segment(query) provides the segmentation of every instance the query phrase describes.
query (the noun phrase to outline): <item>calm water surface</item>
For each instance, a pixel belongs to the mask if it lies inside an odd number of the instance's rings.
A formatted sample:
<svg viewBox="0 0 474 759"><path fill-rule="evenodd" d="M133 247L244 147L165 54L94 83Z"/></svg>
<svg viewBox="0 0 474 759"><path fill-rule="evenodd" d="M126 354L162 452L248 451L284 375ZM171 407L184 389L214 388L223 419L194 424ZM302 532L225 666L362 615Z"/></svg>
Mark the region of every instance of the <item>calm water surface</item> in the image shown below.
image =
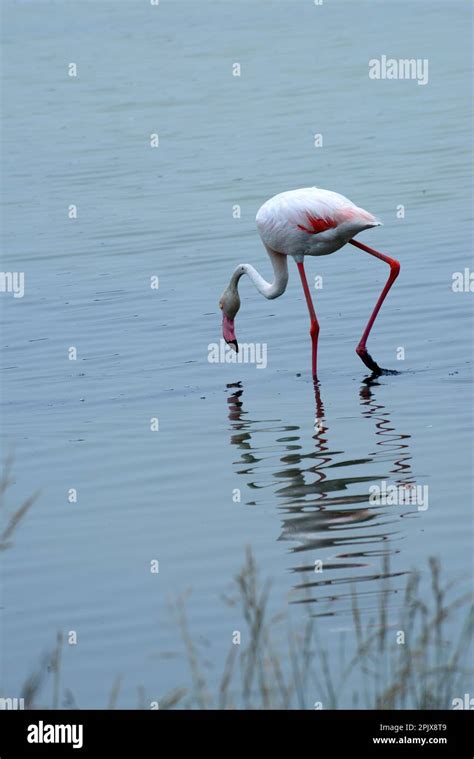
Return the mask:
<svg viewBox="0 0 474 759"><path fill-rule="evenodd" d="M81 707L105 707L114 677L124 675L120 706L135 707L137 685L152 699L189 680L178 632L166 604L189 587L188 624L212 666L208 682L215 685L234 630L243 627L240 612L220 600L243 561L246 544L252 546L263 577L273 578L272 609L287 608L295 620L317 614L324 643L335 659L339 631L351 634L351 587L357 586L364 615L372 614L385 587L382 568L387 557L392 581L390 608L396 613L406 574L439 555L447 577L466 587L472 577L472 297L451 291L452 274L472 264L472 191L466 146L470 137L469 7L467 3L326 3L318 8L310 2L162 2L157 9L144 2L8 2L3 6L3 269L26 272L25 298L2 294L2 435L4 454L14 454L14 484L7 495L10 509L37 489L40 496L3 557L2 688L13 697L60 631L76 630L79 643L64 650L62 678ZM284 297L268 303L243 280L237 330L240 340L268 344L268 367L208 363L208 346L220 338L219 296L236 264L250 261L269 279L271 269L253 223L259 204L278 191L310 185L338 190L383 219L384 227L361 234L361 239L401 260L401 274L378 319L368 346L379 362L402 372L369 385L354 348L387 275L386 267L350 246L333 256L307 261L308 275L324 277L315 299L321 329L319 394L312 389L307 312L293 265ZM369 80L367 60L383 55L429 59L429 82ZM371 504L368 488L383 481L405 487L428 486L429 506ZM78 503L68 503L68 489L77 488ZM151 133L159 133L159 149L149 147ZM77 63L78 77L67 76L68 63ZM314 148L314 133L323 134L323 148ZM159 559L159 575L150 574L151 560ZM67 218L69 205L77 205L77 220ZM241 63L241 77L232 77L232 63ZM159 291L149 288L152 275L159 276ZM159 432L149 431L152 417L159 418ZM70 346L77 348L77 361L67 359ZM323 561L324 573L314 573L315 561Z"/></svg>

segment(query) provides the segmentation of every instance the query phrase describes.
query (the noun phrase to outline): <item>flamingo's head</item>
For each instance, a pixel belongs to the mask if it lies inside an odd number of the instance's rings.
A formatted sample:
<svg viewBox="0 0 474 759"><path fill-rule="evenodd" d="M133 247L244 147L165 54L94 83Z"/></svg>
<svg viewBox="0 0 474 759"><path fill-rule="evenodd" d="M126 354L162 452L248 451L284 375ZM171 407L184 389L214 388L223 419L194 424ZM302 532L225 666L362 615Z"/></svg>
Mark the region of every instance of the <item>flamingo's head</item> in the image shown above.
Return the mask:
<svg viewBox="0 0 474 759"><path fill-rule="evenodd" d="M235 335L234 326L234 319L240 308L240 298L237 288L229 286L223 293L219 301L219 306L223 313L223 320L222 324L224 340L228 343L235 352L238 352L238 343Z"/></svg>

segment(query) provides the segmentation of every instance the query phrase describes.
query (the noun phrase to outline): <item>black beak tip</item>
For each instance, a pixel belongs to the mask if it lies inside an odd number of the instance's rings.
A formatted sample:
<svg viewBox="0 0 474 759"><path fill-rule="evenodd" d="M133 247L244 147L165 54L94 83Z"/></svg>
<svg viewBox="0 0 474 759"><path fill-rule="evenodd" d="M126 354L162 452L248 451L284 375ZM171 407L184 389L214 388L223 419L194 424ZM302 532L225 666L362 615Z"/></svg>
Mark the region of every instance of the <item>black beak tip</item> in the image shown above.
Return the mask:
<svg viewBox="0 0 474 759"><path fill-rule="evenodd" d="M226 343L230 345L235 352L238 353L239 351L238 343L237 340L226 340Z"/></svg>

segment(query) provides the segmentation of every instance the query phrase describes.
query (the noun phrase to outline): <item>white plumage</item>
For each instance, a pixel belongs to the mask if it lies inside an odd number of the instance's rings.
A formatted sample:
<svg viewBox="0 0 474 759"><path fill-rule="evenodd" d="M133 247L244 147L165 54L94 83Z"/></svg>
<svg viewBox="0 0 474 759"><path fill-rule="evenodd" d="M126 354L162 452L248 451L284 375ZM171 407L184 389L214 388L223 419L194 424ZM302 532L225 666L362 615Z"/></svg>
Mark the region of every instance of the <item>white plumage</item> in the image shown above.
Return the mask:
<svg viewBox="0 0 474 759"><path fill-rule="evenodd" d="M345 245L352 237L365 229L381 225L380 221L370 213L357 206L346 197L338 193L314 187L309 187L280 193L272 197L261 206L256 217L257 227L263 242L273 250L302 260L305 255L317 256L330 254Z"/></svg>

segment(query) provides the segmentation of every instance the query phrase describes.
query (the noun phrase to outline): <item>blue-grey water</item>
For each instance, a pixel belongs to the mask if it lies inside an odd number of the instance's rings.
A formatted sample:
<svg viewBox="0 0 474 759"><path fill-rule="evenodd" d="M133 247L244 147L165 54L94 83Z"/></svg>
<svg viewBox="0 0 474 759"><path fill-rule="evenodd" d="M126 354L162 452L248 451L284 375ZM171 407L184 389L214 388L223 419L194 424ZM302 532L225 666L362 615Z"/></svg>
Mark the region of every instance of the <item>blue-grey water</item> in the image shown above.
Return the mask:
<svg viewBox="0 0 474 759"><path fill-rule="evenodd" d="M24 298L2 292L2 456L13 456L13 483L6 493L9 513L37 490L39 495L2 557L2 690L15 697L59 632L76 631L77 645L64 645L61 680L81 707L105 708L114 678L123 676L119 706L135 707L139 685L150 701L189 680L183 647L167 603L186 590L189 627L209 662L208 687L215 690L234 630L243 628L242 612L221 602L251 545L263 577L273 578L271 609L286 609L296 622L309 612L318 616L322 640L335 662L339 632L351 635L351 588L356 584L366 618L378 606L383 558L388 556L395 590L432 555L441 557L444 574L461 588L472 580L472 292L453 290L453 274L472 266L470 6L463 2L325 2L269 0L254 2L162 0L157 7L146 0L3 2L2 270L25 273ZM354 349L388 273L385 265L349 245L332 256L306 261L308 277L322 276L323 287L313 292L320 325L320 392L316 399L310 376L309 323L296 267L290 261L290 283L283 298L266 302L246 280L241 282L242 307L236 321L238 339L267 345L267 367L208 362L209 346L220 339L219 297L237 263L250 262L270 279L271 267L254 225L256 209L276 192L311 185L336 190L381 218L385 226L362 234L359 239L400 260L402 270L375 324L368 347L380 363L401 372L372 384ZM382 56L429 61L429 81L370 79L368 61ZM428 486L429 506L371 504L368 488L384 481L408 489ZM453 639L461 623L460 613L450 621ZM401 600L395 593L389 604L395 615ZM156 558L160 573L149 571Z"/></svg>

